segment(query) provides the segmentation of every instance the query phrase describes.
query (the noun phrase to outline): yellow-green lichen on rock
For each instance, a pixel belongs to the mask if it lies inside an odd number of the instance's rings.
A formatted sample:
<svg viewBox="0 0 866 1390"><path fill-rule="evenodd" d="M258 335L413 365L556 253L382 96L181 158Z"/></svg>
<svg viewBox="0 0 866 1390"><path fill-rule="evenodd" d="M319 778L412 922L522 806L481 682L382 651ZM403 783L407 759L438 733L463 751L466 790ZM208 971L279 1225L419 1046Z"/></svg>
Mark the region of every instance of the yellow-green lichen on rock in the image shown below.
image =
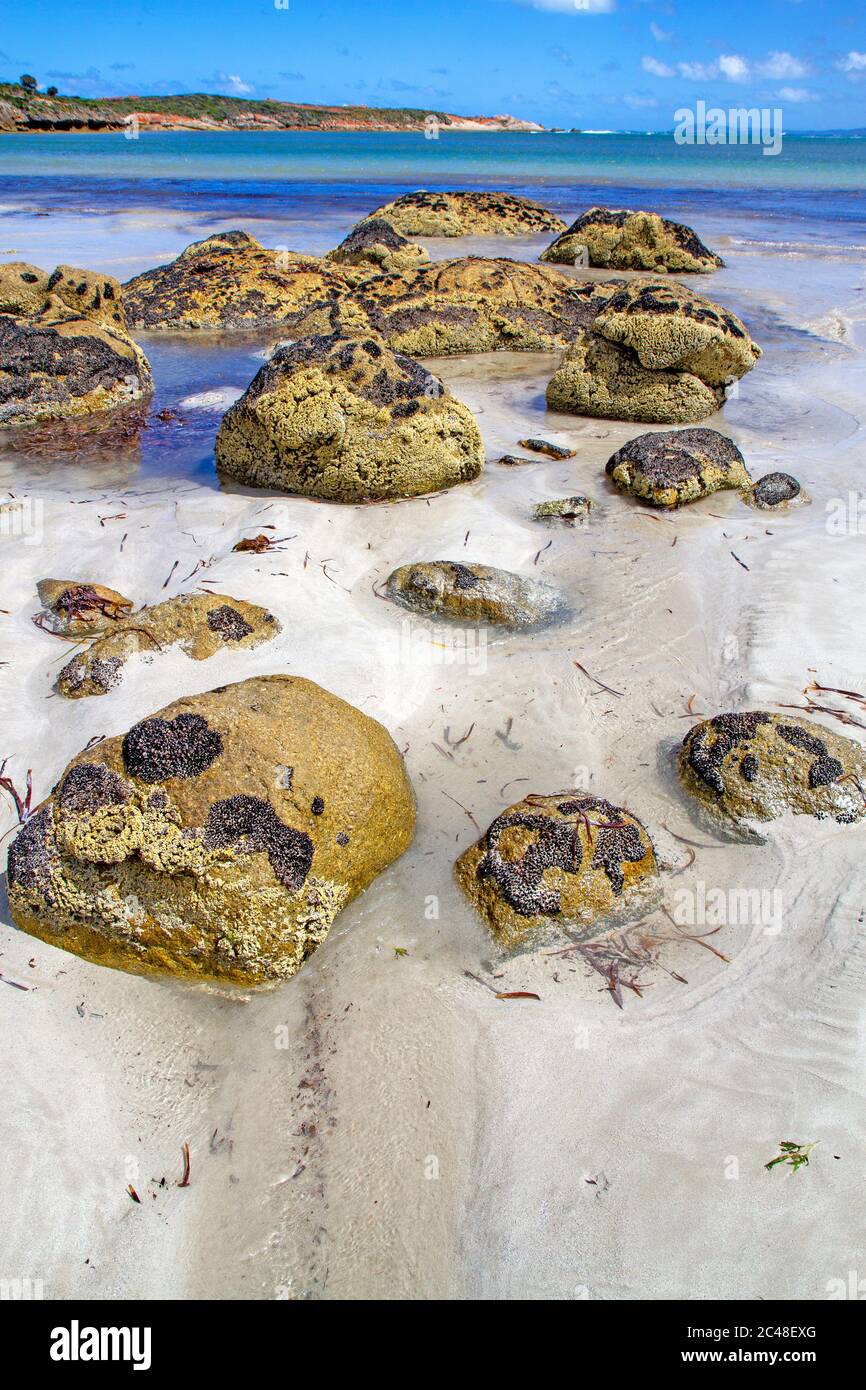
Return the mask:
<svg viewBox="0 0 866 1390"><path fill-rule="evenodd" d="M413 358L393 352L377 337L354 339L333 335L308 337L279 349L261 369L245 393L225 414L216 441L216 466L221 476L251 485L340 502L409 497L444 489L476 477L483 469L484 453L479 429L469 408L453 398L442 382Z"/></svg>
<svg viewBox="0 0 866 1390"><path fill-rule="evenodd" d="M252 330L275 327L290 331L313 304L336 299L361 277L361 273L312 255L301 255L282 248L268 249L244 231L222 233L190 245L173 262L135 276L124 288L129 322L148 329L177 332Z"/></svg>
<svg viewBox="0 0 866 1390"><path fill-rule="evenodd" d="M761 711L722 714L696 724L685 736L679 758L679 772L684 786L719 823L745 827L752 821L768 821L788 812L851 823L866 815L866 755L859 743L835 733L812 720Z"/></svg>
<svg viewBox="0 0 866 1390"><path fill-rule="evenodd" d="M562 232L566 225L558 216L534 201L521 196L493 191L485 192L466 191L434 192L419 190L402 196L372 212L368 218L385 218L404 236L455 237L471 235L495 235L518 236L550 231Z"/></svg>
<svg viewBox="0 0 866 1390"><path fill-rule="evenodd" d="M399 232L384 217L373 217L360 222L338 247L327 253L325 259L340 264L365 268L370 272L395 272L410 271L429 261L429 255L424 249L414 244Z"/></svg>
<svg viewBox="0 0 866 1390"><path fill-rule="evenodd" d="M7 884L15 924L40 939L102 965L128 970L257 985L291 977L325 938L336 915L411 844L415 819L414 795L397 748L382 725L307 679L268 675L181 700L73 759L51 794L24 824L10 850Z"/></svg>
<svg viewBox="0 0 866 1390"><path fill-rule="evenodd" d="M87 416L141 400L153 387L148 361L128 333L120 283L108 276L60 265L51 275L24 263L12 263L0 268L0 425L30 425L48 420Z"/></svg>
<svg viewBox="0 0 866 1390"><path fill-rule="evenodd" d="M643 434L625 444L607 461L606 472L618 489L660 508L671 508L706 497L721 489L746 489L751 481L741 453L731 439L715 430L701 427Z"/></svg>
<svg viewBox="0 0 866 1390"><path fill-rule="evenodd" d="M540 258L543 262L653 272L697 273L713 271L725 265L722 259L706 247L691 228L650 212L594 207L581 216L543 252Z"/></svg>
<svg viewBox="0 0 866 1390"><path fill-rule="evenodd" d="M550 795L530 795L499 814L482 837L459 858L455 866L456 880L499 944L506 949L538 946L559 932L581 941L601 936L647 905L659 892L656 860L651 838L642 823L629 812L605 800L577 791Z"/></svg>
<svg viewBox="0 0 866 1390"><path fill-rule="evenodd" d="M204 660L228 649L251 649L276 636L281 627L272 613L256 605L224 595L198 592L179 595L158 605L142 608L129 617L119 619L85 651L75 655L60 671L56 688L61 695L72 699L105 695L121 682L125 662L133 655L142 653L150 657L176 646L194 660Z"/></svg>
<svg viewBox="0 0 866 1390"><path fill-rule="evenodd" d="M762 354L737 316L677 283L637 280L611 294L591 323L578 334L547 388L547 402L551 408L584 415L672 424L696 422L717 411L725 401L726 387L752 369Z"/></svg>
<svg viewBox="0 0 866 1390"><path fill-rule="evenodd" d="M421 266L417 271L370 276L348 293L336 299L323 300L295 325L296 336L337 333L347 336L378 335L395 350L416 357L444 356L496 351L550 351L568 346L595 318L622 285L622 281L577 281L557 270L504 258L467 257Z"/></svg>

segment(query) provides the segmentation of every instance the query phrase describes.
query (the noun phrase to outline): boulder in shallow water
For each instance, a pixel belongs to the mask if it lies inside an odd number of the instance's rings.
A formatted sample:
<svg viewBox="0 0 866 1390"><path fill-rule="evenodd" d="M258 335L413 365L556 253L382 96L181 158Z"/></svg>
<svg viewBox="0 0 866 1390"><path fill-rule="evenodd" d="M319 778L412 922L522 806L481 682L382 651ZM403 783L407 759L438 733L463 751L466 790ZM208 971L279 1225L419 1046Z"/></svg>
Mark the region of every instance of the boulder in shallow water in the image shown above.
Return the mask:
<svg viewBox="0 0 866 1390"><path fill-rule="evenodd" d="M618 489L659 507L672 508L701 498L723 489L742 489L749 485L750 480L741 452L727 436L707 427L645 433L626 443L607 461L606 472Z"/></svg>
<svg viewBox="0 0 866 1390"><path fill-rule="evenodd" d="M247 233L232 230L189 245L173 262L136 276L123 287L129 322L145 328L179 332L253 330L276 328L291 330L314 303L338 299L358 277L358 273L317 257L293 253L283 248L267 249Z"/></svg>
<svg viewBox="0 0 866 1390"><path fill-rule="evenodd" d="M573 528L577 522L587 520L594 503L588 498L580 494L566 498L552 499L537 504L533 510L533 519L545 522L558 521Z"/></svg>
<svg viewBox="0 0 866 1390"><path fill-rule="evenodd" d="M543 262L653 272L709 272L724 266L723 260L704 245L691 228L648 212L594 207L581 216L543 252L540 258Z"/></svg>
<svg viewBox="0 0 866 1390"><path fill-rule="evenodd" d="M484 565L444 561L417 562L400 567L390 575L384 587L384 596L405 608L422 614L469 622L486 623L513 628L535 627L564 617L568 610L564 597L553 588L536 580Z"/></svg>
<svg viewBox="0 0 866 1390"><path fill-rule="evenodd" d="M790 507L810 503L812 499L793 476L783 472L772 472L763 476L743 493L743 500L753 507L760 509L777 509L786 510Z"/></svg>
<svg viewBox="0 0 866 1390"><path fill-rule="evenodd" d="M390 350L381 340L318 336L281 348L261 369L241 399L224 416L216 442L216 464L220 475L242 483L341 502L408 497L444 489L476 477L483 469L484 455L479 429L469 408L453 398L443 383L417 361Z"/></svg>
<svg viewBox="0 0 866 1390"><path fill-rule="evenodd" d="M37 625L57 635L75 638L99 634L111 628L121 619L129 615L134 605L119 592L97 583L43 579L37 583L37 591L44 610L34 618Z"/></svg>
<svg viewBox="0 0 866 1390"><path fill-rule="evenodd" d="M651 838L642 824L633 814L607 801L578 791L553 795L531 795L499 814L483 836L458 859L455 868L457 881L500 945L507 948L540 944L553 933L562 932L582 942L604 934L658 895L657 866Z"/></svg>
<svg viewBox="0 0 866 1390"><path fill-rule="evenodd" d="M866 816L866 754L860 745L808 719L759 711L723 714L696 724L684 738L678 766L684 787L720 822L745 826L749 821L768 821L788 811L848 823Z"/></svg>
<svg viewBox="0 0 866 1390"><path fill-rule="evenodd" d="M307 679L268 675L181 700L74 758L52 793L20 831L9 852L8 895L15 923L36 937L100 964L131 971L211 978L252 986L293 975L325 938L336 915L411 844L415 818L414 796L397 748L382 725Z"/></svg>
<svg viewBox="0 0 866 1390"><path fill-rule="evenodd" d="M355 337L373 334L382 337L392 349L417 357L443 356L496 351L551 351L568 346L605 306L623 282L578 281L555 270L503 258L470 257L423 266L413 272L372 276L339 298L324 299L294 326L297 336L334 333Z"/></svg>
<svg viewBox="0 0 866 1390"><path fill-rule="evenodd" d="M384 217L372 217L358 224L339 246L327 253L325 260L382 272L393 272L410 271L429 261L429 255L424 249L414 244L399 232Z"/></svg>
<svg viewBox="0 0 866 1390"><path fill-rule="evenodd" d="M223 595L208 593L181 594L156 606L141 609L129 617L119 619L84 652L75 655L61 670L57 683L58 693L72 699L104 695L120 683L125 662L137 652L152 656L177 645L193 660L204 660L228 649L251 649L279 634L280 624L265 608Z"/></svg>
<svg viewBox="0 0 866 1390"><path fill-rule="evenodd" d="M591 416L673 424L696 422L717 411L725 401L725 388L753 367L762 354L737 316L675 282L656 283L641 280L617 290L575 339L547 388L547 402L551 408Z"/></svg>
<svg viewBox="0 0 866 1390"><path fill-rule="evenodd" d="M0 425L32 425L42 421L91 415L144 399L153 385L147 359L131 338L127 329L120 284L110 277L67 266L58 267L51 275L22 262L0 267Z"/></svg>
<svg viewBox="0 0 866 1390"><path fill-rule="evenodd" d="M539 204L522 196L492 191L431 192L422 190L403 195L370 214L370 218L385 218L400 232L407 236L445 237L506 235L510 236L531 235L548 231L563 231L566 225L562 219Z"/></svg>

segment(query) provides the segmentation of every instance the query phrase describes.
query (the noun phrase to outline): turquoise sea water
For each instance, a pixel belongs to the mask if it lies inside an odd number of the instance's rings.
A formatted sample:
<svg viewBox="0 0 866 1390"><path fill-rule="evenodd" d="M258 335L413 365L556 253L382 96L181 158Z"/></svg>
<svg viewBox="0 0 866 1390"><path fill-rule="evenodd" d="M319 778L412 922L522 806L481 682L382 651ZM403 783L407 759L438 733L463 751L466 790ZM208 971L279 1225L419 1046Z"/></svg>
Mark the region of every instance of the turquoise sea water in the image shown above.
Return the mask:
<svg viewBox="0 0 866 1390"><path fill-rule="evenodd" d="M135 207L178 208L219 216L268 217L291 203L315 216L341 208L349 225L354 216L409 188L494 187L534 194L569 218L593 203L652 207L673 216L701 211L755 221L775 240L792 234L790 222L848 244L862 242L866 231L866 140L856 136L786 136L779 155L765 155L761 146L677 146L671 134L441 134L438 140L403 133L146 133L133 140L122 134L0 135L0 206L20 210L111 212Z"/></svg>

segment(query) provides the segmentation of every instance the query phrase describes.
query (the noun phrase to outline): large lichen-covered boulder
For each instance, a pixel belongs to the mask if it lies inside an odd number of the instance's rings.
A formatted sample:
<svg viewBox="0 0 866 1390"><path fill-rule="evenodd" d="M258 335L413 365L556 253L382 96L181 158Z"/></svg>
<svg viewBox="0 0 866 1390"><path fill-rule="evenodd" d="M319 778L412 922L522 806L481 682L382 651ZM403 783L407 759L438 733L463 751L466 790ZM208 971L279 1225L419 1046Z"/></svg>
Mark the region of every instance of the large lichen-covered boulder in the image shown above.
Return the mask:
<svg viewBox="0 0 866 1390"><path fill-rule="evenodd" d="M373 272L395 272L410 271L429 261L429 255L424 249L411 242L383 217L372 217L358 224L339 246L326 254L325 259L343 265L349 265L367 269Z"/></svg>
<svg viewBox="0 0 866 1390"><path fill-rule="evenodd" d="M386 219L400 232L407 236L446 237L504 235L511 236L530 235L548 231L564 231L566 224L558 216L534 201L521 196L493 191L487 192L460 191L452 192L432 192L421 190L404 195L374 211L369 217Z"/></svg>
<svg viewBox="0 0 866 1390"><path fill-rule="evenodd" d="M281 625L265 608L223 595L208 593L190 593L177 596L158 605L141 609L131 616L119 619L84 652L76 654L60 671L56 688L61 695L72 699L105 695L122 681L124 664L133 655L141 653L151 656L176 646L194 660L204 660L228 649L251 649L277 636Z"/></svg>
<svg viewBox="0 0 866 1390"><path fill-rule="evenodd" d="M94 414L142 400L153 387L148 361L128 333L120 283L111 277L63 265L49 275L25 263L12 263L0 268L0 425L30 425L41 421Z"/></svg>
<svg viewBox="0 0 866 1390"><path fill-rule="evenodd" d="M543 262L572 265L579 264L613 269L658 272L696 273L713 271L725 265L723 260L704 245L693 230L683 224L643 211L621 210L593 207L581 216L543 252L540 258Z"/></svg>
<svg viewBox="0 0 866 1390"><path fill-rule="evenodd" d="M483 836L459 858L454 869L459 884L500 945L507 949L540 944L553 934L564 933L583 942L611 930L658 894L657 866L652 842L643 824L629 812L605 800L575 791L552 795L530 795L499 814Z"/></svg>
<svg viewBox="0 0 866 1390"><path fill-rule="evenodd" d="M268 675L181 700L74 758L48 799L30 817L10 849L7 884L13 919L25 932L97 963L139 973L161 973L255 985L291 977L325 938L336 915L411 844L415 817L414 797L399 752L382 725L305 678Z"/></svg>
<svg viewBox="0 0 866 1390"><path fill-rule="evenodd" d="M173 262L146 272L130 280L124 288L128 317L133 325L165 331L227 331L278 327L290 332L312 304L342 295L359 274L318 257L297 254L283 249L267 249L247 233L232 230L189 245Z"/></svg>
<svg viewBox="0 0 866 1390"><path fill-rule="evenodd" d="M646 433L631 440L614 453L607 463L606 472L618 489L658 507L671 508L705 497L719 490L747 488L751 480L741 453L731 439L715 430L697 427L678 430Z"/></svg>
<svg viewBox="0 0 866 1390"><path fill-rule="evenodd" d="M315 336L280 348L261 369L244 394L224 415L216 441L216 464L220 475L247 484L341 502L408 497L443 489L478 476L485 458L480 433L470 409L452 397L440 380L411 358L395 353L379 340Z"/></svg>
<svg viewBox="0 0 866 1390"><path fill-rule="evenodd" d="M675 282L659 283L640 280L615 291L586 328L579 332L547 388L547 401L551 408L591 416L663 423L695 423L717 411L725 401L726 387L752 369L762 353L737 316Z"/></svg>
<svg viewBox="0 0 866 1390"><path fill-rule="evenodd" d="M468 257L422 266L417 272L370 277L346 295L319 303L295 326L296 335L338 333L348 336L379 335L395 350L417 357L457 355L498 350L551 351L567 347L604 307L623 282L578 282L558 271L505 258Z"/></svg>
<svg viewBox="0 0 866 1390"><path fill-rule="evenodd" d="M33 618L38 626L59 636L74 638L96 635L112 628L120 620L128 616L134 604L117 591L97 583L66 580L44 579L37 583L38 597L44 608Z"/></svg>
<svg viewBox="0 0 866 1390"><path fill-rule="evenodd" d="M789 812L850 823L866 816L866 754L860 745L808 719L760 711L726 713L696 724L685 737L679 759L679 771L684 786L718 822L746 827L750 821L768 821Z"/></svg>
<svg viewBox="0 0 866 1390"><path fill-rule="evenodd" d="M474 623L488 623L514 628L534 627L562 618L567 612L567 603L558 591L539 581L486 565L447 561L415 562L401 567L388 577L383 590L384 596L403 607L419 613Z"/></svg>

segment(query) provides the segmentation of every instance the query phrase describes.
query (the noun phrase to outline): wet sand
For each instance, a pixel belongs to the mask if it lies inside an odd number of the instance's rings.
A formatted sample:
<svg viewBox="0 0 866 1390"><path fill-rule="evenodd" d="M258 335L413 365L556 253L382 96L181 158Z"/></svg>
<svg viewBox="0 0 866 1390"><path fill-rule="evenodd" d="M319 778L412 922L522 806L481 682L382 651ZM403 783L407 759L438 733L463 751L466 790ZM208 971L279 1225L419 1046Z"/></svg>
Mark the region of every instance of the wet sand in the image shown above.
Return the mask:
<svg viewBox="0 0 866 1390"><path fill-rule="evenodd" d="M866 453L866 290L857 256L841 248L771 248L699 227L730 261L726 271L691 282L742 316L766 354L712 424L733 435L755 477L777 467L796 474L815 500L782 516L750 511L730 492L665 516L613 493L603 474L608 455L644 427L546 413L543 394L556 356L502 353L431 364L478 416L490 463L478 481L434 498L384 506L342 507L218 487L209 460L220 411L185 400L245 386L266 346L141 339L157 378L155 409L176 408L183 422L148 429L141 445L35 458L0 452L1 494L43 503L43 544L6 536L0 606L0 707L7 772L20 784L31 766L38 800L91 736L115 733L177 696L273 670L311 677L386 723L404 753L420 804L414 847L339 918L327 941L294 981L273 993L243 994L139 979L86 964L3 925L0 929L0 1036L7 1061L0 1182L0 1274L43 1279L47 1297L466 1298L820 1298L859 1261L859 1155L864 1142L862 859L866 829L791 819L773 826L767 845L726 842L699 822L672 774L673 750L697 716L734 708L803 705L806 683L863 690L862 534L828 530L828 519L859 485ZM781 891L781 931L759 921L726 926L708 942L674 941L621 1009L582 960L542 953L502 960L450 878L453 860L509 801L578 784L636 811L652 832L663 863L667 906L683 887ZM66 647L32 626L36 580L46 575L100 579L140 602L156 602L199 583L270 607L284 628L276 644L201 664L170 652L138 665L109 697L62 704L51 688ZM450 631L440 641L372 593L392 568L415 558L481 560L559 585L576 613L564 629L490 640L471 654ZM551 529L530 520L537 500L584 492L597 504L587 527ZM574 446L576 458L509 469L494 462L530 433ZM762 1167L783 1140L820 1141L808 1170L795 1176ZM9 244L43 264L85 261L68 225L36 251ZM141 252L147 264L203 233L187 223L158 230ZM231 545L269 525L286 542L271 555L233 555ZM481 982L539 993L541 1002L502 1002ZM116 246L92 240L90 262L118 273ZM491 243L430 243L434 255L490 252ZM495 243L497 253L534 256L542 243ZM192 1154L191 1187L178 1189L184 1141ZM284 238L250 225L270 245Z"/></svg>

